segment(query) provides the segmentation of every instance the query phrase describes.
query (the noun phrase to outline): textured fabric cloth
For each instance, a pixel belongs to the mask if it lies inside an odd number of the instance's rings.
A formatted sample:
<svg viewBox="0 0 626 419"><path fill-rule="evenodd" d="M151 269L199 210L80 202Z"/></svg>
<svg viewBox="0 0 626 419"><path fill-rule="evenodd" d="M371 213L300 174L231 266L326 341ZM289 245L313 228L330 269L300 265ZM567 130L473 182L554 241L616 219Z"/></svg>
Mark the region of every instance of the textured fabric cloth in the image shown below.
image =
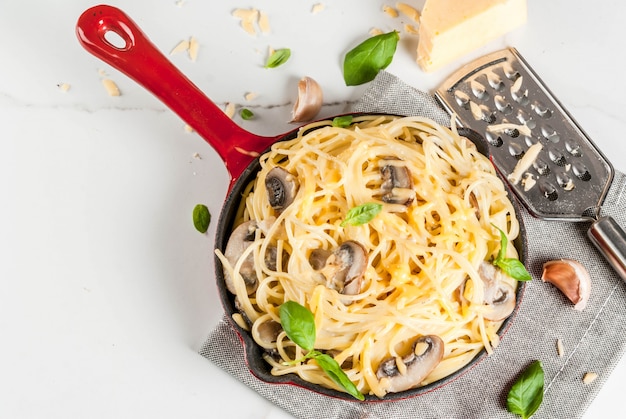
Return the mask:
<svg viewBox="0 0 626 419"><path fill-rule="evenodd" d="M299 418L495 418L516 418L506 410L506 396L517 375L536 359L542 362L545 374L544 400L534 418L576 418L582 415L624 352L626 327L626 286L590 243L586 235L588 223L545 221L534 218L522 209L522 216L526 227L529 250L527 266L534 279L527 284L517 315L494 353L449 384L424 395L396 402L365 403L336 400L289 385L269 385L258 380L247 370L240 341L225 319L209 335L200 353L269 400ZM375 112L428 116L441 124L449 125L450 116L443 111L429 94L415 90L387 72L381 72L354 107L354 111ZM540 280L543 262L559 258L571 258L580 261L588 270L592 279L591 297L584 311L575 311L572 304L554 287ZM626 226L626 175L617 173L604 204L602 214L613 216L620 225ZM599 375L595 382L585 385L582 381L584 374L591 371ZM563 342L564 356L559 357L556 347L557 338Z"/></svg>

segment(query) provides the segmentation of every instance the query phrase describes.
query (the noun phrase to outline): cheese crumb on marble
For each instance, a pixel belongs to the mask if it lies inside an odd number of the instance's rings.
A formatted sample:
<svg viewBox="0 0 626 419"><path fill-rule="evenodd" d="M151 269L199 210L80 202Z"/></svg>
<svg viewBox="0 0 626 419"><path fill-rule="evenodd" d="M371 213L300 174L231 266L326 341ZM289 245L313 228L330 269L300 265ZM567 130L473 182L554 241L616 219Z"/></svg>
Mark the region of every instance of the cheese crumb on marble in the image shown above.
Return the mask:
<svg viewBox="0 0 626 419"><path fill-rule="evenodd" d="M249 34L253 36L257 36L257 32L255 26L259 18L259 10L252 8L248 9L244 9L238 8L233 11L232 15L240 20L240 24L243 29Z"/></svg>
<svg viewBox="0 0 626 419"><path fill-rule="evenodd" d="M227 116L232 119L234 116L236 109L235 104L231 102L228 102L225 107L224 111Z"/></svg>
<svg viewBox="0 0 626 419"><path fill-rule="evenodd" d="M66 83L61 83L56 86L63 92L67 92L69 91L71 87L70 84Z"/></svg>
<svg viewBox="0 0 626 419"><path fill-rule="evenodd" d="M373 36L379 35L384 33L381 29L377 28L371 28L369 32L370 35Z"/></svg>
<svg viewBox="0 0 626 419"><path fill-rule="evenodd" d="M426 0L421 15L420 21L419 40L417 50L417 62L422 69L427 72L434 71L462 56L511 31L524 24L527 20L527 0L475 0L469 1L447 0Z"/></svg>
<svg viewBox="0 0 626 419"><path fill-rule="evenodd" d="M384 13L393 18L397 18L399 15L397 11L392 7L388 5L384 5L383 8Z"/></svg>
<svg viewBox="0 0 626 419"><path fill-rule="evenodd" d="M115 82L110 79L106 78L102 79L102 83L106 90L110 97L111 96L119 96L122 94L121 93L118 87Z"/></svg>
<svg viewBox="0 0 626 419"><path fill-rule="evenodd" d="M405 3L399 2L397 4L396 2L396 7L400 13L401 13L406 16L413 21L417 23L420 21L420 14L418 10L411 6Z"/></svg>
<svg viewBox="0 0 626 419"><path fill-rule="evenodd" d="M258 97L258 93L254 92L249 92L245 94L244 97L246 101L251 101Z"/></svg>
<svg viewBox="0 0 626 419"><path fill-rule="evenodd" d="M188 133L190 133L194 132L194 130L190 125L186 124L184 127L184 131Z"/></svg>
<svg viewBox="0 0 626 419"><path fill-rule="evenodd" d="M404 31L408 33L413 35L417 35L419 34L419 30L413 25L409 24L405 24L404 27Z"/></svg>
<svg viewBox="0 0 626 419"><path fill-rule="evenodd" d="M265 34L269 34L271 31L268 15L264 12L263 11L259 11L259 15L258 24L260 31Z"/></svg>
<svg viewBox="0 0 626 419"><path fill-rule="evenodd" d="M312 6L311 13L315 14L320 12L324 10L325 8L325 4L321 3L317 3Z"/></svg>
<svg viewBox="0 0 626 419"><path fill-rule="evenodd" d="M189 41L188 55L191 61L194 62L197 60L199 48L199 45L195 37L191 37Z"/></svg>

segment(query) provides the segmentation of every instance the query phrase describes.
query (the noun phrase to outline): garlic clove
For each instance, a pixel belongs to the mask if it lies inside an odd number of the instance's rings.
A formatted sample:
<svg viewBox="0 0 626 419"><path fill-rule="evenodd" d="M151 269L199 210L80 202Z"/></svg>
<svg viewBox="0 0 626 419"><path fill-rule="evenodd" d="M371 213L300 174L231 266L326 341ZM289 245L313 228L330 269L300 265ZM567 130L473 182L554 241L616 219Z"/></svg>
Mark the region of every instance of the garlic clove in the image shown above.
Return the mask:
<svg viewBox="0 0 626 419"><path fill-rule="evenodd" d="M559 259L544 263L541 281L550 283L557 287L574 305L574 309L581 311L585 308L591 291L591 282L589 274L585 267L577 261L570 259Z"/></svg>
<svg viewBox="0 0 626 419"><path fill-rule="evenodd" d="M298 84L298 96L292 111L292 118L291 122L303 122L312 120L319 112L322 106L323 100L323 95L322 90L318 83L313 79L309 77L303 77Z"/></svg>

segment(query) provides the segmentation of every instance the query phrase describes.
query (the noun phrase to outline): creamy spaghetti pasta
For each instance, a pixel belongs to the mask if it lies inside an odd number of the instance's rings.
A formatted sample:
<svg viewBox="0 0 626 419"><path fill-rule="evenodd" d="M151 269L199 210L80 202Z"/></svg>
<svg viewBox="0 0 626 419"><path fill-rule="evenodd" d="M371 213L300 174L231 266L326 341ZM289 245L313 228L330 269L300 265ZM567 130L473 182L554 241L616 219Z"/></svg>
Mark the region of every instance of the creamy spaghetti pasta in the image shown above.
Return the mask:
<svg viewBox="0 0 626 419"><path fill-rule="evenodd" d="M392 358L400 375L407 373L406 354L417 337L436 336L443 342L443 356L428 375L412 386L424 385L450 375L471 361L484 347L489 354L498 343L497 332L504 319L490 315L503 296L486 298L493 281L485 279L482 272L500 250L500 228L511 241L519 234L519 223L505 189L489 160L478 152L473 144L454 131L423 117L356 116L351 127L334 127L329 120L303 127L294 139L276 143L260 158L261 170L244 194L235 225L253 222L244 243L233 256L216 250L239 310L235 320L250 332L257 343L266 349L265 357L275 375L294 373L310 382L339 389L312 360L292 365L287 363L304 355L280 328L279 305L292 299L310 309L315 317L317 333L315 348L333 356L362 393L382 397L392 389L393 377L380 372L382 363ZM362 272L356 274L358 285L347 292L348 284L337 284L331 260L338 261L337 249L347 242L358 244L352 252L365 252ZM272 169L281 167L285 182L293 185L293 199L283 208L269 205L274 198L265 186ZM344 223L348 210L370 203L382 204L382 210L374 218L357 226ZM499 274L499 281L515 298L516 280ZM516 249L509 245L506 257L517 257ZM315 262L312 255L321 255L321 262ZM350 258L348 265L358 263Z"/></svg>

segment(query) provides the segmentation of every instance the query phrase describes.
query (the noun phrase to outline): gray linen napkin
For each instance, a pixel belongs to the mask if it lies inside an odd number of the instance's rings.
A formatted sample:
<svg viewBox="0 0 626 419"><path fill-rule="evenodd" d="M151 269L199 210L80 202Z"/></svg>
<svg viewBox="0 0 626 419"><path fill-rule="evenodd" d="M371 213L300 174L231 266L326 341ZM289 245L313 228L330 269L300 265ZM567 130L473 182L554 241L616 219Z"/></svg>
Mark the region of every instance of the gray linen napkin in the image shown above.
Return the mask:
<svg viewBox="0 0 626 419"><path fill-rule="evenodd" d="M534 279L527 285L519 311L495 352L450 384L424 395L396 402L364 403L336 400L290 385L269 385L252 376L246 367L240 342L225 318L210 334L199 352L213 362L272 402L299 418L511 418L516 417L506 411L506 395L516 376L534 360L541 360L545 371L544 400L534 418L575 418L581 416L623 354L626 344L626 286L585 237L588 224L537 220L524 211L522 215L527 231L529 250L528 268ZM415 90L387 72L381 72L354 106L354 111L376 112L427 116L447 126L451 120L429 94ZM572 304L554 287L540 280L542 265L545 261L559 258L578 259L588 270L592 279L591 296L585 311L575 311ZM603 207L603 214L613 216L620 225L626 226L626 175L617 173ZM583 385L582 378L586 372L595 372L600 376L591 384ZM562 340L565 349L563 357L559 357L556 348L557 338Z"/></svg>

